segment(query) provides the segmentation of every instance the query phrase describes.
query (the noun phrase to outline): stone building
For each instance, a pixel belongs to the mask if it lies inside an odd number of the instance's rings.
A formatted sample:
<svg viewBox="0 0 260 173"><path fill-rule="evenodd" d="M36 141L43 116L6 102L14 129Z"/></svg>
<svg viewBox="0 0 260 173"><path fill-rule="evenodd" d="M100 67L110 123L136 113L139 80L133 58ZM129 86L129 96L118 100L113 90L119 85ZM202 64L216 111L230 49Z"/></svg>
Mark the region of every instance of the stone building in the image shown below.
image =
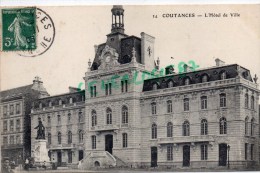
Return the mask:
<svg viewBox="0 0 260 173"><path fill-rule="evenodd" d="M3 91L0 94L0 101L1 99L0 107L1 113L0 111L1 123L1 150L2 150L1 154L2 158L7 157L12 161L14 161L16 164L21 163L27 158L30 157L31 151L30 145L31 141L30 124L30 116L29 116L32 106L32 102L37 99L42 97L49 96L46 90L44 87L42 82L39 77L35 77L35 80L33 80L33 84L28 85Z"/></svg>
<svg viewBox="0 0 260 173"><path fill-rule="evenodd" d="M145 167L151 167L177 168L181 167L198 168L205 167L209 168L238 167L248 167L259 164L258 148L259 144L259 111L258 107L259 95L257 80L252 78L249 70L237 64L226 65L221 59L216 59L216 65L205 69L197 69L184 64L182 70L178 72L170 66L159 71L160 59L155 60L154 53L155 37L142 32L141 37L129 36L124 33L124 10L122 6L112 6L112 26L111 33L107 35L107 41L95 47L96 54L93 63L89 62L89 68L85 75L86 96L85 107L85 156L81 163L82 168L114 166Z"/></svg>
<svg viewBox="0 0 260 173"><path fill-rule="evenodd" d="M78 162L83 159L84 155L84 143L85 123L84 119L85 115L85 109L84 105L85 95L84 89L83 91L78 91L78 89L70 87L68 93L46 97L38 100L33 103L33 107L30 114L31 118L31 148L32 156L34 156L35 150L34 144L36 139L37 134L37 130L33 129L38 125L38 118L41 118L43 124L45 128L45 137L47 141L47 149L49 150L48 154L51 162L53 162L60 166L77 167Z"/></svg>

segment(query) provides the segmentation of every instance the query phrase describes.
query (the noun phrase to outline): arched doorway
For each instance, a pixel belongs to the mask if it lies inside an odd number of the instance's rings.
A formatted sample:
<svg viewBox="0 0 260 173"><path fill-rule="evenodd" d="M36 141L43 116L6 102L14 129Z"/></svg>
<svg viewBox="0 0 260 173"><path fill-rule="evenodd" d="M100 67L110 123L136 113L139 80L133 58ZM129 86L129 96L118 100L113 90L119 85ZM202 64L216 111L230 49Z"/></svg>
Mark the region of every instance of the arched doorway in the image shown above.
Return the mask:
<svg viewBox="0 0 260 173"><path fill-rule="evenodd" d="M105 135L105 151L107 151L111 154L112 154L113 148L113 135L109 134L107 135Z"/></svg>
<svg viewBox="0 0 260 173"><path fill-rule="evenodd" d="M223 143L221 144L219 144L219 166L226 166L227 162L227 144Z"/></svg>
<svg viewBox="0 0 260 173"><path fill-rule="evenodd" d="M188 145L184 145L183 148L183 167L187 167L190 166L190 146Z"/></svg>

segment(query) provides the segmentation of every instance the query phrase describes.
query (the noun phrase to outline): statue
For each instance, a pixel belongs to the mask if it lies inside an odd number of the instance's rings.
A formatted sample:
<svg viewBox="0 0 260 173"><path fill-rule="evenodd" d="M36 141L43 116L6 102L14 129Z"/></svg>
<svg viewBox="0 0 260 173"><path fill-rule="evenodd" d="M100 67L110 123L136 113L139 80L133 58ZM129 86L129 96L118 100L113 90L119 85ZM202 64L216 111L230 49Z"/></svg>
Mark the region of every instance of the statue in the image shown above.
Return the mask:
<svg viewBox="0 0 260 173"><path fill-rule="evenodd" d="M42 123L41 118L38 118L39 122L37 127L33 128L35 129L39 129L37 131L37 135L36 139L45 139L45 128Z"/></svg>

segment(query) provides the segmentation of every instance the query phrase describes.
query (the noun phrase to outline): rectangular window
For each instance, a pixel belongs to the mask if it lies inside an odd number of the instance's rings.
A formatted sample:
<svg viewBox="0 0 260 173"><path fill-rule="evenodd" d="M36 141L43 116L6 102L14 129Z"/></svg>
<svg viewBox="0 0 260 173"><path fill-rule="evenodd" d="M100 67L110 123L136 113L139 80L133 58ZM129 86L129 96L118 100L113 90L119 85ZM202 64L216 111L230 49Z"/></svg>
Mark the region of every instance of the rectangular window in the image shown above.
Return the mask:
<svg viewBox="0 0 260 173"><path fill-rule="evenodd" d="M152 115L156 115L157 111L156 108L157 110L156 103L153 103L151 104L152 108Z"/></svg>
<svg viewBox="0 0 260 173"><path fill-rule="evenodd" d="M123 94L124 90L124 81L121 81L121 91Z"/></svg>
<svg viewBox="0 0 260 173"><path fill-rule="evenodd" d="M107 96L108 94L108 84L105 84L105 90Z"/></svg>
<svg viewBox="0 0 260 173"><path fill-rule="evenodd" d="M20 123L21 125L20 120L21 119L17 119L16 122L16 131L20 131L20 125L21 127Z"/></svg>
<svg viewBox="0 0 260 173"><path fill-rule="evenodd" d="M109 95L113 94L112 93L112 85L113 84L109 83Z"/></svg>
<svg viewBox="0 0 260 173"><path fill-rule="evenodd" d="M14 144L14 136L10 136L10 144Z"/></svg>
<svg viewBox="0 0 260 173"><path fill-rule="evenodd" d="M21 140L20 135L17 135L16 138L16 144L20 144L21 142Z"/></svg>
<svg viewBox="0 0 260 173"><path fill-rule="evenodd" d="M98 96L97 95L96 86L94 86L94 97Z"/></svg>
<svg viewBox="0 0 260 173"><path fill-rule="evenodd" d="M92 149L96 149L96 136L92 136Z"/></svg>
<svg viewBox="0 0 260 173"><path fill-rule="evenodd" d="M226 107L226 94L220 94L220 107Z"/></svg>
<svg viewBox="0 0 260 173"><path fill-rule="evenodd" d="M208 97L205 96L201 97L201 109L207 109L207 98Z"/></svg>
<svg viewBox="0 0 260 173"><path fill-rule="evenodd" d="M14 113L14 105L10 105L10 115L13 115Z"/></svg>
<svg viewBox="0 0 260 173"><path fill-rule="evenodd" d="M72 151L68 151L68 163L72 163Z"/></svg>
<svg viewBox="0 0 260 173"><path fill-rule="evenodd" d="M8 145L8 137L6 136L4 137L3 138L3 145Z"/></svg>
<svg viewBox="0 0 260 173"><path fill-rule="evenodd" d="M90 87L90 92L91 98L92 98L94 94L93 93L93 86Z"/></svg>
<svg viewBox="0 0 260 173"><path fill-rule="evenodd" d="M208 149L207 145L201 145L201 160L207 160L208 156Z"/></svg>
<svg viewBox="0 0 260 173"><path fill-rule="evenodd" d="M10 120L10 130L11 132L14 131L14 121L12 120Z"/></svg>
<svg viewBox="0 0 260 173"><path fill-rule="evenodd" d="M189 100L190 99L186 98L184 100L184 111L189 111Z"/></svg>
<svg viewBox="0 0 260 173"><path fill-rule="evenodd" d="M5 121L3 123L3 131L6 132L7 132L8 127L8 123L9 122Z"/></svg>
<svg viewBox="0 0 260 173"><path fill-rule="evenodd" d="M123 141L122 139L123 144L123 148L127 148L127 144L128 138L127 140L127 135L128 134L124 133L122 135Z"/></svg>
<svg viewBox="0 0 260 173"><path fill-rule="evenodd" d="M97 93L96 90L96 86L92 86L91 85L90 90L91 97L96 97Z"/></svg>
<svg viewBox="0 0 260 173"><path fill-rule="evenodd" d="M167 146L167 159L168 161L172 161L173 159L173 146L171 145L169 146Z"/></svg>
<svg viewBox="0 0 260 173"><path fill-rule="evenodd" d="M170 101L167 101L167 113L172 113L172 101L168 100Z"/></svg>
<svg viewBox="0 0 260 173"><path fill-rule="evenodd" d="M254 144L251 144L251 160L254 160Z"/></svg>
<svg viewBox="0 0 260 173"><path fill-rule="evenodd" d="M249 144L245 143L245 160L247 160L248 156L248 152L247 154L248 150L248 145Z"/></svg>
<svg viewBox="0 0 260 173"><path fill-rule="evenodd" d="M126 80L122 81L121 82L121 90L122 94L123 92L127 92L128 90L128 81Z"/></svg>
<svg viewBox="0 0 260 173"><path fill-rule="evenodd" d="M7 106L4 106L3 109L3 115L6 116L7 116Z"/></svg>
<svg viewBox="0 0 260 173"><path fill-rule="evenodd" d="M20 114L21 110L20 112L20 104L16 104L16 114Z"/></svg>

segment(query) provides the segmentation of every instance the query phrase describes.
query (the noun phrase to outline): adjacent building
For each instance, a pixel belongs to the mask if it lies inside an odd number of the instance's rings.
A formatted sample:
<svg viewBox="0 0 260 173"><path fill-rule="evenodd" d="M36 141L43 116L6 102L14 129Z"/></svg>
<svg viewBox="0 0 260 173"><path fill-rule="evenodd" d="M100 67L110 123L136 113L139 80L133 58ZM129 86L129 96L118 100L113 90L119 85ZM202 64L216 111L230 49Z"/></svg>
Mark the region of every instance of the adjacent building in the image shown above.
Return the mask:
<svg viewBox="0 0 260 173"><path fill-rule="evenodd" d="M34 143L36 139L37 134L37 130L33 129L38 125L38 118L40 118L45 128L45 135L47 142L47 148L50 152L48 154L51 162L55 163L59 166L77 167L79 161L83 159L84 155L84 150L85 146L84 142L85 130L85 94L84 90L80 91L76 88L70 87L68 93L57 95L47 97L39 99L33 103L33 105L30 116L31 120L31 148L32 156L34 155L35 151Z"/></svg>
<svg viewBox="0 0 260 173"><path fill-rule="evenodd" d="M33 101L38 99L49 95L45 88L44 89L43 83L39 77L35 77L32 84L8 90L2 91L0 93L0 101L1 99L0 107L1 113L0 111L1 123L1 151L2 157L8 157L9 159L17 164L22 163L26 158L30 157L31 151L30 145L31 141L31 124L29 115L31 111Z"/></svg>

